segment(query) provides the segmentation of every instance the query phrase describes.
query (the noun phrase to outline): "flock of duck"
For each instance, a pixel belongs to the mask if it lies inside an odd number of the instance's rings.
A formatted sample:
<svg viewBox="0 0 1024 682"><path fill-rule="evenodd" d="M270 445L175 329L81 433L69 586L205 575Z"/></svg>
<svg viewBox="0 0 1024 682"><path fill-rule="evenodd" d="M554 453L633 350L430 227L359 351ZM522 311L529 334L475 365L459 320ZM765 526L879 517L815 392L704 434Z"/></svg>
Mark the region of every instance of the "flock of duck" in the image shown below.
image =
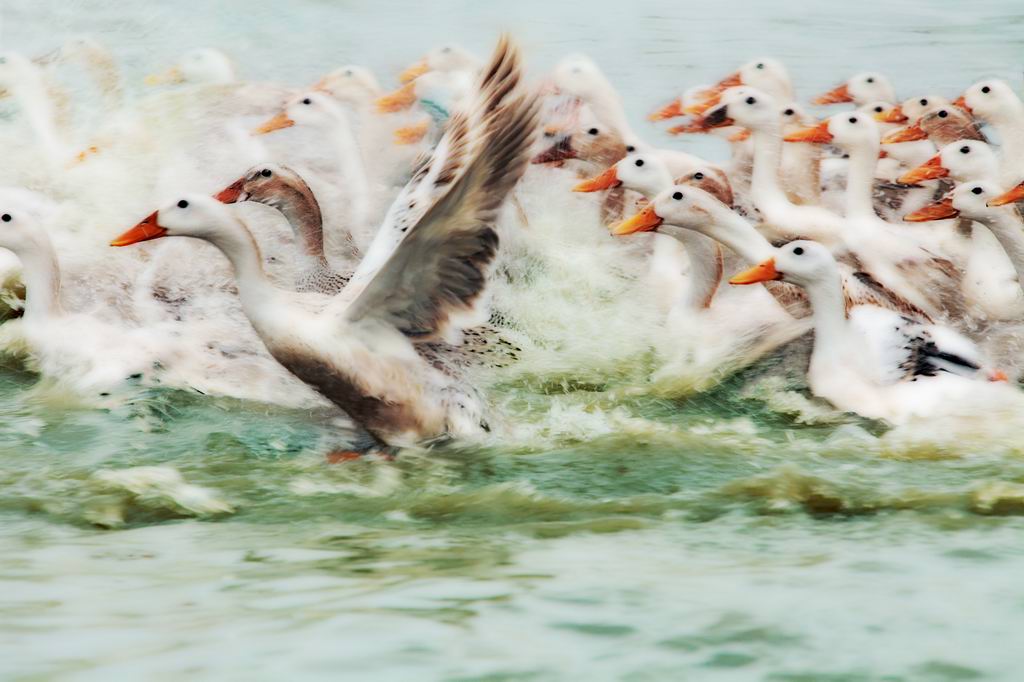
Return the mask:
<svg viewBox="0 0 1024 682"><path fill-rule="evenodd" d="M974 401L1014 401L1024 304L1024 221L1014 202L1024 201L1024 103L1004 81L984 79L953 100L929 93L900 101L884 74L861 73L813 101L814 106L851 105L819 122L797 101L787 68L770 58L752 60L714 85L692 87L649 116L652 121L683 119L668 134L722 136L732 151L726 164L650 144L630 127L620 96L592 60L567 56L539 86L525 83L519 50L504 36L486 62L455 46L438 47L399 76L400 88L387 94L367 68L343 65L304 90L238 80L233 62L218 50L196 50L145 82L162 90L128 106L114 57L94 40L78 39L45 56L0 55L0 125L9 163L0 188L0 245L17 259L0 263L0 298L7 310L0 332L4 353L22 356L29 369L85 399L111 395L128 384L159 384L291 404L334 403L357 425L354 455L488 433L490 400L473 382L475 365L516 363L516 318L489 305L494 279L516 279L502 248L509 233L536 230L522 200L529 180L556 187L567 177L580 207L587 201L611 230L599 238L620 247L633 277L657 300L662 323L689 350L681 356L718 374L748 364L814 329L806 381L812 393L842 411L895 423L951 415ZM95 91L90 112L58 78L69 69ZM196 240L210 243L224 258L214 258Z"/></svg>

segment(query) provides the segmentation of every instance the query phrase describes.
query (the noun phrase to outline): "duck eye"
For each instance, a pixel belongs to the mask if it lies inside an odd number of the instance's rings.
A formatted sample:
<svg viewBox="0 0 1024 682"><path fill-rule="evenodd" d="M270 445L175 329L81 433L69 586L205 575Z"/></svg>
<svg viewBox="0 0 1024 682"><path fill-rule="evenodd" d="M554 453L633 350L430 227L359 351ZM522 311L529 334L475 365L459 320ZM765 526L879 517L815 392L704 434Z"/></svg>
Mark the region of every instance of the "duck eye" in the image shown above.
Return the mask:
<svg viewBox="0 0 1024 682"><path fill-rule="evenodd" d="M307 97L302 100L302 103L305 105L309 105L312 103L310 98Z"/></svg>
<svg viewBox="0 0 1024 682"><path fill-rule="evenodd" d="M985 86L981 88L981 92L987 94L991 91L991 88L989 86Z"/></svg>
<svg viewBox="0 0 1024 682"><path fill-rule="evenodd" d="M804 251L803 247L797 247L793 249L793 254L798 256L803 254L805 252Z"/></svg>
<svg viewBox="0 0 1024 682"><path fill-rule="evenodd" d="M975 187L971 189L971 192L976 195L978 195L982 194L983 190L981 187Z"/></svg>
<svg viewBox="0 0 1024 682"><path fill-rule="evenodd" d="M784 115L788 116L792 116L796 112L791 108L789 108L784 111Z"/></svg>
<svg viewBox="0 0 1024 682"><path fill-rule="evenodd" d="M588 130L588 134L594 136L596 136L599 132L600 131L596 128L592 128Z"/></svg>
<svg viewBox="0 0 1024 682"><path fill-rule="evenodd" d="M927 106L929 100L922 98L919 102L921 106Z"/></svg>
<svg viewBox="0 0 1024 682"><path fill-rule="evenodd" d="M857 123L858 119L855 117L851 117L847 120L849 120L849 123L853 124Z"/></svg>
<svg viewBox="0 0 1024 682"><path fill-rule="evenodd" d="M970 153L970 147L968 146L962 146L959 151L963 154L966 154Z"/></svg>
<svg viewBox="0 0 1024 682"><path fill-rule="evenodd" d="M263 169L260 174L264 177L271 177L273 172L269 169Z"/></svg>
<svg viewBox="0 0 1024 682"><path fill-rule="evenodd" d="M697 180L701 180L704 179L705 175L701 172L696 172L693 176L693 178Z"/></svg>
<svg viewBox="0 0 1024 682"><path fill-rule="evenodd" d="M354 75L354 72L350 69L346 69L344 73L345 76L350 76Z"/></svg>
<svg viewBox="0 0 1024 682"><path fill-rule="evenodd" d="M938 117L942 118L946 118L948 116L948 112L945 110L940 110L938 113Z"/></svg>
<svg viewBox="0 0 1024 682"><path fill-rule="evenodd" d="M638 159L635 161L635 165L638 167L642 167L644 164L644 160L642 159Z"/></svg>
<svg viewBox="0 0 1024 682"><path fill-rule="evenodd" d="M177 201L177 206L182 209L188 208L189 204L190 203L186 200L183 199L178 202Z"/></svg>
<svg viewBox="0 0 1024 682"><path fill-rule="evenodd" d="M636 147L632 145L627 145L626 149L627 153L632 153L636 151Z"/></svg>
<svg viewBox="0 0 1024 682"><path fill-rule="evenodd" d="M12 220L12 216L9 214L4 213L0 218L3 222L9 222Z"/></svg>
<svg viewBox="0 0 1024 682"><path fill-rule="evenodd" d="M883 107L881 106L876 106L874 110L875 112L879 113L883 112Z"/></svg>
<svg viewBox="0 0 1024 682"><path fill-rule="evenodd" d="M757 63L755 66L755 68L760 69L764 69L764 64L762 63Z"/></svg>
<svg viewBox="0 0 1024 682"><path fill-rule="evenodd" d="M753 97L749 97L745 100L748 105L752 105L756 103L756 99Z"/></svg>
<svg viewBox="0 0 1024 682"><path fill-rule="evenodd" d="M870 77L866 79L867 84L868 83L874 83L874 78L872 77Z"/></svg>
<svg viewBox="0 0 1024 682"><path fill-rule="evenodd" d="M678 201L683 199L683 194L684 193L676 191L678 192L673 193L672 197L673 199Z"/></svg>

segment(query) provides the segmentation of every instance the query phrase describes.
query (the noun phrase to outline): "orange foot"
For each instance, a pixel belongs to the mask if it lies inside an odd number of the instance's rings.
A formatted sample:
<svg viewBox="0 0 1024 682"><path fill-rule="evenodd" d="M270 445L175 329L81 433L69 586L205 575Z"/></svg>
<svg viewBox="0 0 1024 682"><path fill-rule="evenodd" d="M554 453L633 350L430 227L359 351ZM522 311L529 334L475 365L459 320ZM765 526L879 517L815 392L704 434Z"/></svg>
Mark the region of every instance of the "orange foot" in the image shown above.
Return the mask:
<svg viewBox="0 0 1024 682"><path fill-rule="evenodd" d="M331 464L336 464L344 462L358 460L362 458L362 453L351 450L336 450L326 454L326 461Z"/></svg>

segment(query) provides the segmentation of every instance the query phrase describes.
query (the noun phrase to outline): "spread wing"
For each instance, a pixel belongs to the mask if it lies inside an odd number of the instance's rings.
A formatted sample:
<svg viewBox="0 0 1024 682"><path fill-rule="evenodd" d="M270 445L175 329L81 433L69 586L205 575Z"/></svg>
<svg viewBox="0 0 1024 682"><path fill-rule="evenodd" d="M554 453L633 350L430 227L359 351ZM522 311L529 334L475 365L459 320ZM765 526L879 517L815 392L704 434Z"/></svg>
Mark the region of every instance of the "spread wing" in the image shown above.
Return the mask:
<svg viewBox="0 0 1024 682"><path fill-rule="evenodd" d="M437 181L451 182L451 188L439 198L410 230L370 282L347 307L344 315L353 322L368 318L382 320L412 337L437 338L454 315L470 310L483 291L488 267L497 253L498 235L492 226L507 195L523 174L537 129L538 105L535 95L512 96L520 78L518 54L507 41L503 40L490 67L484 73L478 117L478 135L465 143L470 146L468 164L441 168Z"/></svg>

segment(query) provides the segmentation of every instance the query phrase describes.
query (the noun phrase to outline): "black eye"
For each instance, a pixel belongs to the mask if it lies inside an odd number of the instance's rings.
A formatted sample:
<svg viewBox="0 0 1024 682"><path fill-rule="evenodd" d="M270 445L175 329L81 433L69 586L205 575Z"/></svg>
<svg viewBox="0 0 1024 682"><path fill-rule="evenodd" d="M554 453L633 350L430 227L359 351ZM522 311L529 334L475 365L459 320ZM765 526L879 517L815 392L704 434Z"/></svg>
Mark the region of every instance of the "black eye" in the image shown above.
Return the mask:
<svg viewBox="0 0 1024 682"><path fill-rule="evenodd" d="M344 73L345 76L350 76L354 75L354 72L350 69L346 69Z"/></svg>
<svg viewBox="0 0 1024 682"><path fill-rule="evenodd" d="M301 102L305 105L310 105L311 103L311 99L309 98L304 98Z"/></svg>
<svg viewBox="0 0 1024 682"><path fill-rule="evenodd" d="M976 195L979 195L983 193L983 189L980 187L975 187L971 189L971 192Z"/></svg>
<svg viewBox="0 0 1024 682"><path fill-rule="evenodd" d="M642 159L638 159L635 161L635 165L638 167L642 167L644 164L644 160Z"/></svg>
<svg viewBox="0 0 1024 682"><path fill-rule="evenodd" d="M588 130L588 134L594 136L596 136L599 132L600 131L596 128L592 128Z"/></svg>
<svg viewBox="0 0 1024 682"><path fill-rule="evenodd" d="M866 79L867 84L868 83L874 83L874 78L870 77Z"/></svg>
<svg viewBox="0 0 1024 682"><path fill-rule="evenodd" d="M764 68L764 64L762 63L757 63L755 66L755 68L759 69L763 69Z"/></svg>
<svg viewBox="0 0 1024 682"><path fill-rule="evenodd" d="M853 124L857 123L858 119L855 117L851 117L847 120L849 120L849 123Z"/></svg>
<svg viewBox="0 0 1024 682"><path fill-rule="evenodd" d="M271 177L273 172L269 169L263 169L260 174L264 177Z"/></svg>
<svg viewBox="0 0 1024 682"><path fill-rule="evenodd" d="M11 215L4 213L0 218L3 222L10 222L12 219Z"/></svg>
<svg viewBox="0 0 1024 682"><path fill-rule="evenodd" d="M803 254L805 252L804 251L803 247L797 247L793 249L793 254L798 256Z"/></svg>
<svg viewBox="0 0 1024 682"><path fill-rule="evenodd" d="M189 203L187 200L181 199L177 204L178 208L184 209L188 207Z"/></svg>
<svg viewBox="0 0 1024 682"><path fill-rule="evenodd" d="M874 110L875 110L875 112L879 113L883 112L883 107L881 106L876 106Z"/></svg>
<svg viewBox="0 0 1024 682"><path fill-rule="evenodd" d="M701 180L704 179L705 175L701 172L696 172L693 176L693 178L697 180Z"/></svg>
<svg viewBox="0 0 1024 682"><path fill-rule="evenodd" d="M627 153L631 153L636 151L636 150L635 146L631 145L627 145L626 149Z"/></svg>
<svg viewBox="0 0 1024 682"><path fill-rule="evenodd" d="M966 154L970 153L970 147L968 146L962 146L959 151L963 154Z"/></svg>
<svg viewBox="0 0 1024 682"><path fill-rule="evenodd" d="M940 110L937 115L941 118L945 118L948 116L948 112L945 110Z"/></svg>
<svg viewBox="0 0 1024 682"><path fill-rule="evenodd" d="M789 108L784 111L784 115L788 116L792 116L796 112L791 108Z"/></svg>
<svg viewBox="0 0 1024 682"><path fill-rule="evenodd" d="M926 99L921 99L919 102L921 106L927 106L928 102L928 100Z"/></svg>
<svg viewBox="0 0 1024 682"><path fill-rule="evenodd" d="M753 97L749 97L745 100L748 105L752 105L756 103L756 99Z"/></svg>
<svg viewBox="0 0 1024 682"><path fill-rule="evenodd" d="M989 86L985 86L981 88L981 92L987 94L991 91L991 88Z"/></svg>
<svg viewBox="0 0 1024 682"><path fill-rule="evenodd" d="M678 201L683 199L683 194L684 193L676 191L672 196L673 199Z"/></svg>

